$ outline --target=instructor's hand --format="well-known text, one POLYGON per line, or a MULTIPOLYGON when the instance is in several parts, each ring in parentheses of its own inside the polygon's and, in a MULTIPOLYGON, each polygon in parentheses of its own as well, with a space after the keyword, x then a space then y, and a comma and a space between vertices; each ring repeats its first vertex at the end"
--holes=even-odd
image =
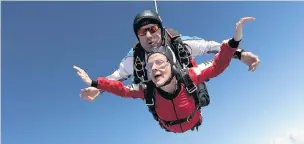
POLYGON ((260 63, 259 57, 254 54, 250 52, 242 52, 241 57, 241 61, 246 64, 249 68, 248 67, 248 71, 252 71, 252 72, 256 71, 257 68, 260 63))
POLYGON ((243 37, 242 38, 243 34, 243 24, 247 22, 255 20, 255 18, 253 17, 244 17, 240 19, 236 24, 236 31, 234 36, 234 40, 236 41, 240 41, 243 37))
POLYGON ((92 82, 91 78, 90 78, 86 72, 82 69, 74 65, 73 68, 77 70, 77 73, 85 83, 89 86, 91 86, 92 82))

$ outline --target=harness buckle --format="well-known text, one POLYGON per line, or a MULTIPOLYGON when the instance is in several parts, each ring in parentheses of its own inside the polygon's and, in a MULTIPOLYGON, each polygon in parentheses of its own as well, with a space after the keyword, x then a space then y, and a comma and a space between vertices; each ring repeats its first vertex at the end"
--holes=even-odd
POLYGON ((140 59, 138 56, 135 61, 135 66, 134 66, 137 77, 143 82, 148 82, 149 80, 148 76, 146 80, 145 78, 146 74, 144 66, 144 64, 140 59), (140 68, 137 68, 138 64, 140 68))
POLYGON ((190 120, 190 116, 188 116, 186 120, 186 122, 189 122, 190 120))
POLYGON ((170 121, 167 125, 168 126, 172 126, 173 122, 174 121, 170 121))
POLYGON ((186 89, 189 93, 192 93, 197 90, 197 86, 195 85, 189 89, 187 86, 186 89))
POLYGON ((153 106, 154 105, 154 101, 155 100, 151 99, 151 103, 147 103, 146 99, 144 100, 147 107, 148 106, 153 106))
MULTIPOLYGON (((145 74, 143 74, 143 75, 139 77, 138 75, 137 75, 139 79, 143 82, 148 82, 150 80, 146 79, 145 78, 145 74)), ((138 74, 137 71, 136 74, 138 74)), ((143 71, 143 73, 144 73, 144 72, 143 71)))

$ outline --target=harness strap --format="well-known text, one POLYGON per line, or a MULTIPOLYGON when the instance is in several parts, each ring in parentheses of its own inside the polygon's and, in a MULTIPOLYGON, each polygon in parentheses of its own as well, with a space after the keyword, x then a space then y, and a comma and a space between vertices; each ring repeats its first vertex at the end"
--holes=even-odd
POLYGON ((195 108, 192 112, 188 117, 172 121, 168 121, 162 120, 165 124, 165 125, 170 126, 183 123, 191 121, 193 117, 197 110, 199 110, 201 107, 201 103, 199 99, 197 87, 193 82, 190 77, 187 70, 183 69, 180 70, 181 81, 183 82, 184 86, 188 93, 190 95, 194 98, 195 102, 195 108))
POLYGON ((173 29, 169 28, 166 29, 168 35, 171 39, 172 43, 171 43, 173 47, 175 47, 176 50, 174 52, 177 58, 178 59, 179 59, 178 63, 180 63, 183 68, 187 67, 191 67, 194 65, 191 62, 191 53, 186 49, 187 44, 184 44, 180 36, 179 32, 173 29))
POLYGON ((133 62, 134 66, 133 67, 134 71, 133 69, 134 81, 132 81, 136 84, 140 83, 141 82, 147 82, 148 80, 148 76, 145 74, 147 73, 145 67, 144 69, 145 65, 145 61, 144 59, 145 55, 145 51, 144 51, 140 48, 140 44, 138 43, 134 46, 133 50, 134 56, 133 54, 134 59, 133 62))
POLYGON ((161 120, 163 121, 165 125, 170 126, 172 126, 178 124, 182 124, 182 123, 191 121, 194 115, 199 108, 200 110, 200 106, 196 106, 196 107, 188 117, 176 120, 170 121, 161 120))
POLYGON ((197 123, 190 129, 192 130, 193 132, 195 128, 198 132, 199 125, 200 126, 202 124, 201 121, 201 119, 199 119, 197 123))
POLYGON ((149 108, 149 110, 151 106, 153 108, 155 104, 154 101, 154 87, 152 83, 150 82, 152 81, 149 82, 144 85, 146 85, 146 89, 145 87, 144 90, 145 103, 149 108))
POLYGON ((189 95, 193 96, 194 100, 195 100, 195 104, 196 106, 200 106, 200 101, 198 95, 197 87, 192 80, 189 75, 187 70, 183 69, 180 70, 181 78, 181 79, 185 86, 185 88, 187 91, 189 95))
POLYGON ((145 103, 148 107, 149 111, 152 113, 153 117, 157 122, 158 120, 159 119, 157 114, 155 110, 154 93, 155 95, 154 90, 154 88, 152 83, 150 82, 143 84, 145 85, 144 90, 144 99, 145 103))

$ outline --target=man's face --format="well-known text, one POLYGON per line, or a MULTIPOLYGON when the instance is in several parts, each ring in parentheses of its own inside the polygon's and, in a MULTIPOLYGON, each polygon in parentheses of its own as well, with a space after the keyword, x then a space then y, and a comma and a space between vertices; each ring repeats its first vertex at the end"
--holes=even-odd
POLYGON ((154 84, 158 87, 162 85, 167 81, 168 81, 171 76, 171 66, 167 59, 164 55, 159 53, 155 53, 150 56, 147 63, 146 68, 154 84))
POLYGON ((147 51, 150 52, 155 48, 157 48, 161 46, 162 39, 161 36, 161 30, 157 24, 149 24, 140 28, 137 33, 141 46, 147 51))

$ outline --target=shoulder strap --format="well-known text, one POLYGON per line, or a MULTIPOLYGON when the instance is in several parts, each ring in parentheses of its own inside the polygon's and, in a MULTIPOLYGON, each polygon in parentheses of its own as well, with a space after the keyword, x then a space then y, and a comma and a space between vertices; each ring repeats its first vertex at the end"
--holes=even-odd
POLYGON ((200 83, 198 86, 196 85, 195 84, 190 77, 188 70, 182 69, 178 75, 178 79, 179 79, 181 83, 183 83, 186 90, 187 90, 188 94, 194 98, 196 106, 199 110, 202 107, 209 105, 210 101, 210 98, 207 87, 205 83, 205 82, 200 83))
POLYGON ((166 32, 169 38, 170 38, 170 42, 169 42, 176 56, 176 57, 183 68, 183 64, 184 65, 189 68, 194 66, 196 64, 193 64, 194 61, 192 57, 191 58, 191 53, 189 51, 186 47, 187 45, 183 43, 182 39, 181 38, 180 34, 177 30, 170 28, 166 28, 166 32))
POLYGON ((188 71, 184 70, 182 70, 181 75, 181 79, 184 84, 185 88, 187 91, 189 95, 193 96, 194 99, 196 104, 196 106, 199 110, 202 107, 209 105, 210 101, 210 98, 207 87, 205 83, 206 82, 201 82, 198 86, 194 84, 194 83, 190 77, 188 71))
POLYGON ((166 28, 165 31, 166 29, 166 34, 168 38, 169 38, 167 42, 169 43, 172 48, 174 52, 178 59, 179 54, 178 51, 179 53, 178 48, 178 44, 182 44, 183 43, 180 37, 180 35, 178 31, 174 29, 170 28, 166 28))
POLYGON ((181 82, 182 83, 183 83, 185 88, 189 95, 193 96, 197 108, 201 106, 200 101, 198 95, 198 89, 196 85, 192 80, 189 75, 188 70, 189 69, 181 69, 179 72, 179 78, 181 82))
POLYGON ((144 83, 145 86, 144 91, 145 104, 148 106, 154 106, 155 104, 154 96, 155 94, 155 90, 154 92, 155 88, 154 85, 152 81, 148 81, 150 82, 144 83))
POLYGON ((142 49, 140 44, 138 43, 136 43, 133 49, 133 74, 134 78, 133 83, 138 84, 141 82, 148 80, 148 76, 146 75, 145 62, 145 53, 143 49, 142 49))
POLYGON ((158 116, 155 109, 155 88, 152 81, 148 82, 144 85, 146 85, 144 91, 145 104, 147 105, 149 110, 152 114, 155 120, 158 121, 158 116))
POLYGON ((180 37, 180 33, 176 30, 172 28, 166 28, 166 32, 167 32, 169 37, 172 39, 180 37))

